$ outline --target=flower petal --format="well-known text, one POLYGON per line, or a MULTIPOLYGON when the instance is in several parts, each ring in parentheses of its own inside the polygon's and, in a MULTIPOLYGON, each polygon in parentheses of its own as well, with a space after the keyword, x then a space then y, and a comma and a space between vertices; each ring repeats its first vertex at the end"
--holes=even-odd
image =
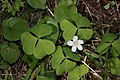
POLYGON ((78 40, 78 44, 84 44, 84 41, 82 40, 78 40))
POLYGON ((75 52, 77 48, 78 47, 74 46, 72 48, 72 52, 75 52))
POLYGON ((69 41, 68 40, 67 45, 72 46, 73 46, 73 42, 71 41, 69 41))
POLYGON ((83 47, 80 45, 78 45, 78 49, 81 50, 83 50, 83 47))
POLYGON ((73 41, 77 41, 78 40, 78 36, 74 36, 73 39, 73 41))

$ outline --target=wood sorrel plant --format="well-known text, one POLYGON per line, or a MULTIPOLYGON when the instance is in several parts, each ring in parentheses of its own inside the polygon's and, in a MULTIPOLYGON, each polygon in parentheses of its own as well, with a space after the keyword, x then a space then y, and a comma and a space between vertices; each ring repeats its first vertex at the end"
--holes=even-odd
POLYGON ((120 67, 118 64, 120 64, 119 56, 120 52, 119 45, 120 43, 119 34, 116 35, 112 33, 105 33, 102 37, 100 44, 98 44, 94 46, 91 42, 91 40, 97 36, 90 22, 87 17, 82 16, 81 14, 77 12, 77 7, 75 6, 77 2, 77 0, 60 0, 56 5, 54 11, 50 10, 47 4, 48 0, 26 0, 27 7, 29 4, 29 7, 33 9, 33 11, 40 10, 44 12, 45 12, 46 9, 51 15, 51 16, 42 15, 42 18, 39 18, 36 23, 33 24, 33 26, 30 26, 28 22, 21 17, 21 18, 17 16, 15 17, 6 18, 3 22, 3 33, 5 40, 1 45, 0 43, 0 68, 3 69, 8 69, 9 65, 15 64, 21 57, 22 54, 22 60, 27 63, 29 67, 26 72, 22 79, 25 80, 34 80, 32 79, 41 80, 55 80, 59 78, 63 77, 68 80, 78 80, 87 79, 87 74, 92 74, 98 78, 102 80, 107 78, 103 76, 107 76, 109 70, 112 74, 115 74, 120 75, 119 71, 116 69, 119 69, 120 67), (104 68, 105 68, 104 73, 104 75, 97 73, 96 68, 100 69, 97 67, 104 68), (92 65, 94 63, 96 65, 95 69, 92 65), (90 61, 94 62, 92 63, 91 65, 90 61), (94 51, 90 50, 93 49, 94 51))

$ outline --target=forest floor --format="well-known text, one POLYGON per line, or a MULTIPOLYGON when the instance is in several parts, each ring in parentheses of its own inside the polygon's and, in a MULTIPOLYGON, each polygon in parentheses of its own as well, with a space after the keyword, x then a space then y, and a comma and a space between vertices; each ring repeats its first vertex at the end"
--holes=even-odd
MULTIPOLYGON (((111 33, 119 33, 120 31, 120 1, 118 0, 113 1, 116 3, 113 5, 107 6, 111 1, 112 0, 78 0, 77 4, 76 4, 78 11, 79 12, 84 16, 85 16, 90 20, 92 24, 92 28, 100 33, 99 34, 99 35, 104 33, 105 32, 109 29, 111 33), (106 8, 105 6, 106 5, 106 8)), ((0 73, 0 75, 6 76, 4 75, 8 76, 9 75, 5 75, 11 72, 13 74, 14 80, 20 80, 23 75, 24 74, 26 73, 28 65, 20 59, 14 64, 10 65, 9 72, 5 70, 1 70, 0 73)), ((31 25, 32 25, 39 19, 37 18, 42 16, 40 15, 43 13, 46 15, 52 15, 48 12, 50 11, 46 11, 45 13, 40 11, 35 11, 37 12, 30 13, 26 19, 29 23, 31 25)), ((2 8, 0 4, 0 31, 1 29, 0 34, 0 42, 1 44, 4 39, 2 32, 2 23, 3 19, 6 19, 4 18, 11 16, 7 13, 5 13, 1 11, 2 8)), ((55 2, 54 0, 50 0, 49 3, 47 3, 50 10, 53 11, 53 10, 55 6, 55 2)), ((115 75, 111 75, 110 73, 110 79, 108 80, 120 80, 120 77, 115 75)), ((24 7, 20 13, 18 12, 17 15, 18 16, 22 15, 21 14, 21 13, 25 13, 27 11, 26 8, 28 7, 24 7)), ((98 80, 95 78, 91 79, 94 80, 98 80)), ((95 65, 91 63, 94 68, 95 65)))

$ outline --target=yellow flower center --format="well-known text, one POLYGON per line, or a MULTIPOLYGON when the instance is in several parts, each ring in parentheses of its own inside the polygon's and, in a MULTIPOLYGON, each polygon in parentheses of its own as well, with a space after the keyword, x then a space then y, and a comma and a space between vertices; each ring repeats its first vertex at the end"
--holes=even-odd
POLYGON ((74 44, 74 46, 78 46, 78 42, 76 41, 72 44, 74 44))

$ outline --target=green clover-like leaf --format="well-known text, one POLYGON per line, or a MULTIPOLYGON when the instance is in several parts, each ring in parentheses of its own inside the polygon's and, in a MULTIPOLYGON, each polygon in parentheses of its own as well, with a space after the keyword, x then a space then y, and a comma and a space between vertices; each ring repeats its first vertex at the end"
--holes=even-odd
POLYGON ((97 47, 96 51, 101 54, 105 54, 108 50, 110 45, 112 44, 108 43, 101 42, 97 47))
POLYGON ((2 45, 1 48, 0 52, 1 50, 1 55, 3 59, 11 64, 16 62, 18 60, 20 53, 20 52, 17 45, 13 43, 8 44, 10 45, 2 45))
POLYGON ((45 9, 46 0, 27 0, 27 3, 31 6, 36 9, 45 9))
POLYGON ((90 21, 85 17, 84 17, 80 14, 77 14, 73 15, 72 19, 76 24, 78 28, 83 27, 90 27, 91 25, 90 21))
POLYGON ((47 53, 48 55, 53 53, 55 50, 55 46, 53 42, 49 40, 40 40, 40 38, 34 50, 34 56, 38 59, 42 59, 47 53))
POLYGON ((72 59, 76 61, 80 61, 80 56, 77 54, 71 52, 70 48, 66 47, 63 47, 63 50, 66 56, 66 58, 72 59))
POLYGON ((63 54, 62 49, 60 46, 58 46, 56 52, 52 55, 51 64, 52 68, 55 69, 58 67, 63 60, 65 58, 63 54))
POLYGON ((119 56, 120 54, 120 39, 115 40, 112 44, 112 54, 115 56, 119 56))
POLYGON ((71 23, 67 20, 62 20, 60 24, 60 26, 63 31, 63 38, 66 40, 71 40, 75 34, 77 30, 77 28, 71 23))
POLYGON ((76 63, 69 60, 65 59, 61 65, 60 63, 60 67, 59 65, 56 71, 57 75, 60 75, 64 73, 64 72, 68 72, 72 70, 72 68, 73 70, 76 65, 76 63))
POLYGON ((91 29, 79 29, 77 34, 79 34, 77 35, 81 38, 79 39, 89 40, 92 36, 93 34, 93 30, 91 29))
POLYGON ((29 32, 26 32, 21 35, 21 40, 24 52, 29 55, 32 55, 37 41, 38 39, 30 34, 29 32))
MULTIPOLYGON (((0 63, 0 69, 7 69, 9 66, 9 64, 5 61, 1 60, 0 63)), ((2 79, 1 78, 1 80, 2 80, 2 79)))
POLYGON ((32 28, 31 29, 32 34, 33 33, 39 38, 49 35, 52 33, 52 27, 50 25, 46 24, 40 24, 40 23, 36 25, 32 28))
POLYGON ((116 58, 112 58, 110 64, 110 69, 112 74, 120 75, 120 59, 116 58))
POLYGON ((54 17, 57 22, 60 22, 65 19, 71 19, 73 17, 71 16, 77 13, 77 9, 74 5, 70 6, 64 2, 60 2, 56 8, 55 9, 54 14, 55 16, 54 17))
POLYGON ((88 67, 84 66, 86 65, 81 65, 76 67, 74 67, 76 68, 72 70, 74 71, 71 71, 68 75, 69 80, 79 80, 79 78, 80 78, 87 73, 88 73, 89 70, 88 67))
POLYGON ((114 34, 112 33, 107 33, 103 35, 102 38, 102 42, 111 42, 118 37, 114 34))
POLYGON ((57 23, 58 22, 56 22, 52 19, 53 20, 49 20, 48 19, 47 24, 51 25, 53 31, 52 34, 47 36, 46 38, 54 42, 55 44, 57 40, 59 35, 59 27, 57 23))
POLYGON ((3 29, 4 36, 7 40, 11 41, 15 41, 20 39, 22 33, 24 33, 24 32, 29 30, 29 26, 27 22, 24 20, 20 18, 16 17, 14 18, 10 18, 4 21, 3 24, 4 28, 3 29))

